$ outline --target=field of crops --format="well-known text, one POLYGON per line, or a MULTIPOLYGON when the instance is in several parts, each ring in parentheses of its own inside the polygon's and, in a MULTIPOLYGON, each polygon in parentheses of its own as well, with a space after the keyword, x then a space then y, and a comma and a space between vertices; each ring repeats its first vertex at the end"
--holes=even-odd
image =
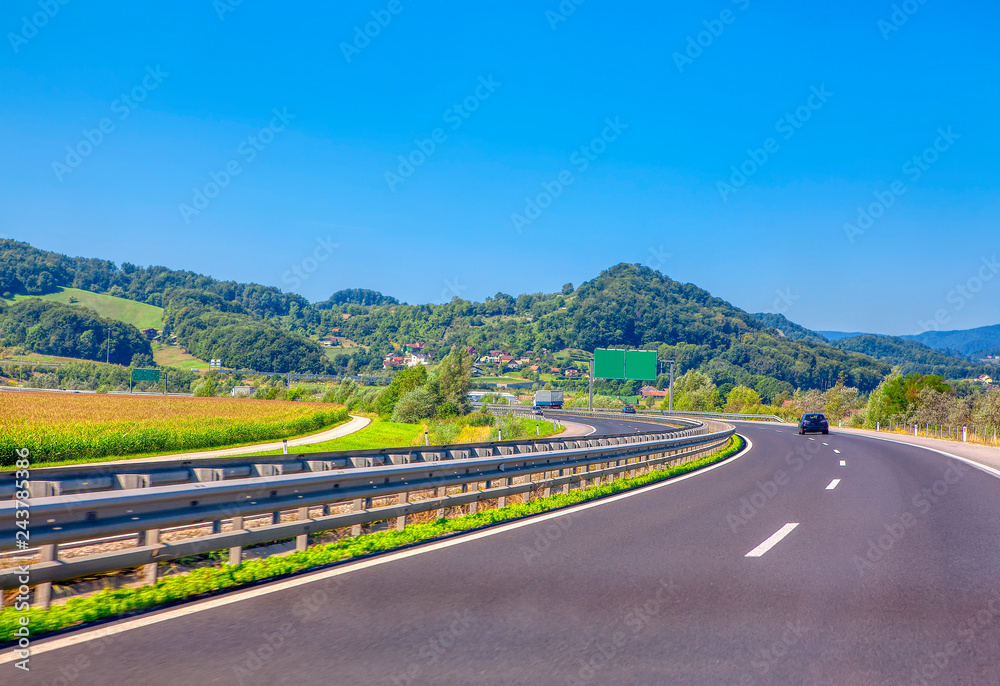
POLYGON ((16 448, 29 448, 33 463, 50 462, 191 450, 255 443, 305 434, 330 427, 347 420, 347 409, 334 405, 296 402, 219 398, 170 397, 87 394, 0 392, 0 467, 14 464, 16 448))

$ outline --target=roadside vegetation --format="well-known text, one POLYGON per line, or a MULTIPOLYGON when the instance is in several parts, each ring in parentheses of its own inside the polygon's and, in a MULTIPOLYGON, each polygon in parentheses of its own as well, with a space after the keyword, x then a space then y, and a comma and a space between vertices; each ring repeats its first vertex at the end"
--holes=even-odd
POLYGON ((31 452, 33 465, 125 457, 168 452, 179 452, 247 444, 296 436, 326 429, 346 421, 348 415, 345 407, 286 402, 259 403, 241 399, 191 398, 90 394, 86 395, 2 392, 0 399, 0 466, 9 467, 15 462, 15 449, 28 448, 31 452))
MULTIPOLYGON (((342 538, 334 543, 314 545, 305 551, 244 561, 238 565, 225 564, 220 567, 204 567, 185 574, 165 577, 148 586, 101 591, 88 597, 74 598, 45 610, 34 608, 29 610, 28 615, 33 637, 107 618, 116 617, 261 581, 280 577, 334 563, 385 552, 405 546, 561 508, 654 483, 724 460, 739 452, 745 443, 735 435, 727 446, 714 454, 690 463, 671 468, 651 471, 633 478, 618 479, 609 483, 499 508, 483 510, 451 519, 439 519, 428 523, 408 525, 403 531, 383 531, 342 538)), ((9 607, 0 612, 0 643, 10 642, 19 624, 17 619, 25 615, 9 607)))

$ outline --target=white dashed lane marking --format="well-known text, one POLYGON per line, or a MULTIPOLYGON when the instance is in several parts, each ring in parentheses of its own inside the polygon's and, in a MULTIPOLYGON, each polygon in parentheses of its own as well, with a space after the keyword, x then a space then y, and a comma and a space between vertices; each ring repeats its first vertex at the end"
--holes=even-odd
POLYGON ((834 490, 841 481, 841 479, 835 479, 831 481, 831 482, 826 488, 825 490, 834 490))
POLYGON ((759 545, 745 555, 745 557, 761 557, 772 548, 793 530, 799 523, 787 523, 759 545))

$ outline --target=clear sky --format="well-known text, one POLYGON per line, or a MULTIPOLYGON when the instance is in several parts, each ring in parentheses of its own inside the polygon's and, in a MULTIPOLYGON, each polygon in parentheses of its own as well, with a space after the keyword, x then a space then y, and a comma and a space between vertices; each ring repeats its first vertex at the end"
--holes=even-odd
POLYGON ((320 301, 341 288, 374 288, 412 303, 557 290, 567 281, 578 285, 618 261, 644 263, 752 311, 777 311, 810 328, 914 334, 934 323, 946 330, 1000 323, 997 253, 1000 165, 998 8, 995 2, 927 0, 815 3, 753 0, 692 2, 526 1, 347 0, 334 3, 205 0, 164 3, 95 3, 78 0, 9 0, 0 14, 5 39, 0 47, 0 233, 50 250, 145 265, 155 264, 281 287, 320 301))

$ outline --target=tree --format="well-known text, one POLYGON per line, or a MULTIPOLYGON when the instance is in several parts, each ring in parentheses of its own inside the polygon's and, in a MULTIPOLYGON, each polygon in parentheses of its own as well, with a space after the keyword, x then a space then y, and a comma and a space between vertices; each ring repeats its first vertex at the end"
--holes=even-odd
POLYGON ((994 427, 1000 427, 1000 390, 993 388, 979 398, 976 404, 974 415, 974 420, 976 424, 994 427))
POLYGON ((761 405, 761 399, 758 393, 754 390, 745 386, 736 386, 728 393, 725 408, 725 412, 738 414, 751 412, 761 405))
POLYGON ((388 417, 392 416, 396 405, 406 393, 422 386, 427 382, 427 371, 425 366, 417 365, 397 372, 389 386, 381 396, 377 404, 379 416, 388 417))
POLYGON ((432 392, 427 387, 418 387, 405 393, 396 404, 392 414, 392 421, 402 423, 415 423, 421 420, 433 417, 436 409, 437 400, 432 392))
POLYGON ((823 394, 824 408, 825 413, 829 418, 836 419, 840 419, 845 416, 848 410, 854 408, 857 404, 859 393, 857 388, 844 386, 843 380, 838 380, 837 384, 823 394))
POLYGON ((562 286, 561 293, 563 295, 569 295, 573 293, 574 287, 572 283, 567 283, 562 286))
POLYGON ((456 414, 467 414, 471 408, 468 398, 468 394, 471 386, 471 375, 473 360, 462 346, 454 346, 451 351, 441 362, 437 368, 435 375, 437 383, 437 390, 443 403, 450 403, 456 410, 456 414))

